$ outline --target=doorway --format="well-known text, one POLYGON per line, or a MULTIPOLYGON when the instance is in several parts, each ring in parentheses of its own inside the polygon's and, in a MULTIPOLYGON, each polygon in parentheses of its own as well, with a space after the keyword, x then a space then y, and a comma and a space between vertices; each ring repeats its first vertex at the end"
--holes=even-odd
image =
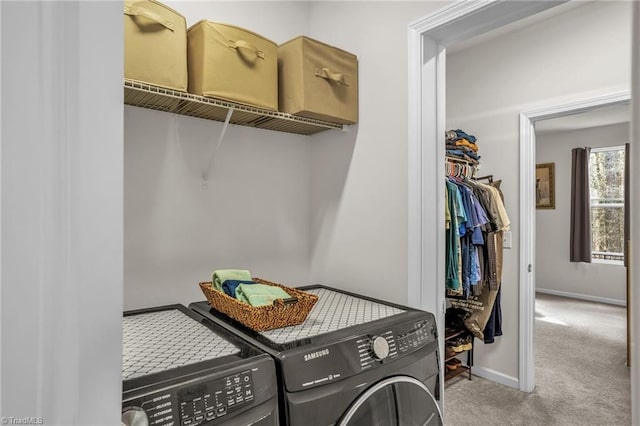
POLYGON ((625 229, 625 145, 629 140, 629 102, 623 101, 600 105, 578 113, 570 110, 560 117, 535 121, 536 207, 534 214, 535 228, 535 372, 536 394, 543 398, 564 403, 568 411, 587 412, 593 405, 600 408, 589 415, 592 422, 621 424, 630 423, 629 370, 627 364, 627 277, 624 259, 625 229), (587 176, 589 206, 585 206, 592 222, 585 226, 592 241, 586 241, 592 262, 570 261, 570 231, 572 220, 572 150, 583 150, 585 146, 591 150, 585 157, 589 164, 587 176), (588 401, 588 406, 580 407, 582 401, 588 401))
MULTIPOLYGON (((444 282, 444 254, 437 249, 444 246, 443 233, 428 233, 423 231, 443 228, 445 209, 439 207, 444 199, 443 188, 432 183, 444 175, 445 79, 446 48, 454 43, 536 13, 542 9, 530 9, 534 6, 549 8, 559 4, 512 4, 517 2, 493 2, 488 4, 456 4, 409 26, 410 40, 409 181, 409 236, 409 299, 420 301, 420 306, 435 313, 439 319, 443 319, 444 282)), ((519 148, 519 213, 516 217, 520 225, 514 235, 519 251, 514 254, 519 258, 517 275, 520 289, 518 298, 519 328, 519 342, 511 353, 519 353, 518 370, 510 377, 491 377, 497 381, 502 380, 527 392, 533 391, 536 379, 531 373, 534 363, 532 338, 534 326, 534 252, 523 242, 532 240, 535 226, 525 212, 533 211, 534 201, 533 182, 534 146, 521 144, 519 148)), ((525 114, 520 121, 520 140, 534 138, 531 117, 525 114)), ((547 108, 546 113, 552 113, 553 108, 547 108)), ((441 336, 444 327, 440 324, 441 336)))
POLYGON ((623 92, 614 94, 557 105, 524 112, 520 114, 521 180, 520 206, 521 210, 521 272, 520 276, 529 278, 520 281, 521 298, 520 348, 524 351, 520 355, 520 370, 521 390, 531 392, 535 387, 535 335, 534 331, 536 279, 536 269, 529 265, 536 265, 536 225, 534 215, 536 211, 535 183, 536 157, 536 144, 535 125, 544 121, 594 111, 600 108, 620 106, 629 104, 631 96, 630 92, 623 92), (523 258, 532 260, 522 263, 523 258), (522 386, 523 380, 526 386, 522 386))
MULTIPOLYGON (((445 150, 445 113, 446 47, 553 7, 562 2, 457 2, 436 13, 409 25, 409 69, 408 190, 409 206, 408 229, 408 298, 421 308, 434 313, 438 321, 439 336, 444 336, 445 287, 444 282, 444 248, 444 186, 432 184, 439 181, 445 174, 444 166, 445 150)), ((518 380, 506 376, 492 378, 498 381, 508 381, 510 386, 518 386, 518 380)), ((444 353, 444 341, 439 342, 440 353, 444 353)), ((440 381, 440 394, 444 394, 444 384, 440 381)), ((444 371, 444 364, 441 359, 440 371, 444 371)))

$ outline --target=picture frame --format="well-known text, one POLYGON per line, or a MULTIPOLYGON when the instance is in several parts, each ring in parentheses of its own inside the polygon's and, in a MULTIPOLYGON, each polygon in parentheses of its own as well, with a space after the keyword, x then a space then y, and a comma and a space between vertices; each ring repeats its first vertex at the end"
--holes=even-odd
POLYGON ((555 209, 555 163, 542 163, 536 165, 536 209, 555 209))

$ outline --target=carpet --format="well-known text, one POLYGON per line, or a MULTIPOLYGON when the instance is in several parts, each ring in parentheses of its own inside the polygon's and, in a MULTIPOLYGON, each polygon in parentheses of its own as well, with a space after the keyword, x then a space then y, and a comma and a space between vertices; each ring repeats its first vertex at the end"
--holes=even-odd
MULTIPOLYGON (((542 294, 536 296, 536 389, 531 393, 526 393, 474 376, 470 382, 464 374, 445 383, 445 421, 448 426, 481 425, 625 425, 631 424, 629 369, 626 365, 626 311, 624 307, 597 303, 542 294)), ((505 319, 504 327, 517 327, 517 323, 507 324, 505 319)))

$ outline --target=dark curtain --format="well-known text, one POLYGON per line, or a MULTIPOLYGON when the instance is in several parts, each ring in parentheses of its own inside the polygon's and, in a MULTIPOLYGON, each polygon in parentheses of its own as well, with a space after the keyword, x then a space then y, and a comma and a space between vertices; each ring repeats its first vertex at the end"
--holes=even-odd
POLYGON ((572 153, 571 196, 570 251, 570 262, 582 262, 591 263, 591 239, 590 202, 588 168, 590 148, 573 148, 572 153))
POLYGON ((628 260, 629 252, 628 242, 630 241, 630 181, 629 183, 630 175, 630 143, 625 143, 625 150, 624 193, 624 265, 629 266, 628 260))

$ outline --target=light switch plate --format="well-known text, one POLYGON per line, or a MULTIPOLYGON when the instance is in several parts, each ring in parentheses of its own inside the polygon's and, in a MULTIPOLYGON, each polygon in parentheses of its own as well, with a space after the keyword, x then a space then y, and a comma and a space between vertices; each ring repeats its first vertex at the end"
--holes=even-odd
POLYGON ((507 231, 503 233, 503 248, 512 248, 512 235, 511 231, 507 231))

